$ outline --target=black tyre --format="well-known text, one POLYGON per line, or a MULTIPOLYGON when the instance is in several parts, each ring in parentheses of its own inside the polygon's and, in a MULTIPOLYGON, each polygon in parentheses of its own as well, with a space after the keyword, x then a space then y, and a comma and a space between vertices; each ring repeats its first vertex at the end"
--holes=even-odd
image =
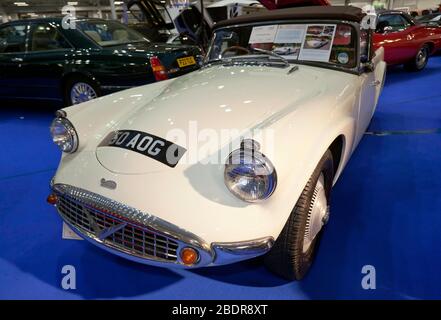
POLYGON ((313 261, 323 229, 329 217, 329 203, 334 173, 332 153, 328 150, 323 156, 309 180, 289 217, 287 222, 272 248, 265 257, 265 264, 269 270, 284 278, 291 280, 300 280, 305 276, 313 261))
POLYGON ((416 72, 414 71, 419 71, 423 70, 426 66, 428 62, 430 53, 430 49, 428 45, 424 45, 418 52, 416 56, 409 62, 404 65, 404 66, 406 70, 416 72))
POLYGON ((96 98, 100 96, 101 94, 99 87, 95 82, 91 80, 86 77, 80 76, 74 76, 67 79, 64 84, 64 94, 65 104, 68 106, 77 104, 91 100, 96 98))

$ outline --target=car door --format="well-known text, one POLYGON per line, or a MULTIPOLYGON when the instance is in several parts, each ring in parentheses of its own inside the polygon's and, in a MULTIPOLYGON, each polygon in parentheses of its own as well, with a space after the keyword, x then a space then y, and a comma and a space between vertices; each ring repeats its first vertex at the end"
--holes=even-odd
MULTIPOLYGON (((375 51, 374 56, 372 60, 372 64, 374 68, 375 82, 375 87, 376 91, 375 96, 375 105, 377 104, 379 96, 383 88, 385 80, 386 66, 386 64, 384 60, 384 54, 385 50, 381 47, 375 51)), ((372 113, 372 115, 375 111, 375 107, 372 113)))
POLYGON ((386 68, 386 64, 384 61, 384 48, 380 48, 376 50, 372 57, 368 53, 369 47, 367 44, 369 40, 369 36, 366 30, 361 31, 360 48, 360 56, 368 57, 369 61, 360 76, 360 82, 361 86, 359 100, 359 107, 356 132, 357 131, 355 147, 361 139, 363 135, 370 123, 375 110, 379 95, 381 91, 384 78, 384 73, 386 68))
POLYGON ((415 27, 411 21, 402 14, 398 13, 387 13, 379 16, 374 40, 378 47, 384 46, 385 50, 385 60, 392 64, 397 64, 405 62, 415 56, 415 47, 412 42, 413 42, 415 36, 413 32, 415 27))
POLYGON ((7 25, 0 28, 0 98, 12 98, 25 97, 26 93, 23 86, 23 68, 22 68, 26 53, 26 43, 28 32, 28 23, 19 24, 7 25))
POLYGON ((356 130, 356 134, 354 148, 355 149, 359 142, 362 138, 364 134, 370 123, 374 110, 376 90, 375 87, 375 76, 374 72, 365 72, 360 75, 360 80, 361 86, 358 106, 359 106, 357 123, 356 130))
POLYGON ((23 64, 24 82, 30 96, 34 99, 57 100, 62 99, 62 90, 60 86, 66 63, 69 59, 69 57, 73 50, 72 46, 59 30, 59 26, 54 23, 34 23, 30 24, 28 51, 23 64))

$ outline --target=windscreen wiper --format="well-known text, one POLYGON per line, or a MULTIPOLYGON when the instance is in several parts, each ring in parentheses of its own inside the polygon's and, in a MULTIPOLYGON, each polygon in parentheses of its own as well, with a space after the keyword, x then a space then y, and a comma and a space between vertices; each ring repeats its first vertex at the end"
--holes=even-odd
POLYGON ((278 58, 284 62, 286 66, 289 66, 290 64, 287 59, 286 59, 282 56, 274 52, 268 50, 257 48, 252 48, 253 51, 255 51, 263 53, 268 55, 273 56, 278 58))

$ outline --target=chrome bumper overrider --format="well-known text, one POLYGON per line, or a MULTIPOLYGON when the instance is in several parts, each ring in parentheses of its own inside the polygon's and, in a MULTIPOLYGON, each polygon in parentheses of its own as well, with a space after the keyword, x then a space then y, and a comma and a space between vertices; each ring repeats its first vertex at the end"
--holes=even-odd
POLYGON ((271 237, 267 237, 248 241, 209 244, 197 236, 170 223, 159 218, 92 192, 65 184, 51 184, 52 189, 57 198, 56 208, 58 212, 64 221, 78 234, 101 248, 128 259, 147 264, 162 266, 181 267, 187 267, 191 268, 226 264, 258 256, 266 253, 272 246, 275 240, 271 237), (185 265, 180 258, 180 250, 191 247, 199 253, 199 260, 191 266, 185 265))

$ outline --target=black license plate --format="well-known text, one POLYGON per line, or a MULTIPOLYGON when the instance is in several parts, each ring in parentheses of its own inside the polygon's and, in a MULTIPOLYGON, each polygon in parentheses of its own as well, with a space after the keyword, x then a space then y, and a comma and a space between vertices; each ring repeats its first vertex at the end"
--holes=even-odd
POLYGON ((109 133, 99 145, 98 147, 117 147, 133 151, 144 155, 160 162, 170 167, 175 167, 186 151, 186 149, 174 143, 151 134, 133 130, 120 130, 109 133))

